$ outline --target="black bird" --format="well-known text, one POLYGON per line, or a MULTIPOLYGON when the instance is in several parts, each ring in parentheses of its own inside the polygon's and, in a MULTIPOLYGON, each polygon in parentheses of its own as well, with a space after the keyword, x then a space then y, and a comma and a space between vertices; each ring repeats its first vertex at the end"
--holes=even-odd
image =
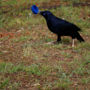
POLYGON ((56 34, 58 38, 57 37, 57 42, 60 42, 61 40, 61 36, 71 36, 73 41, 72 44, 73 48, 74 46, 74 40, 75 38, 81 42, 84 42, 84 40, 80 35, 78 32, 79 31, 81 31, 81 29, 75 25, 74 24, 62 19, 55 16, 49 11, 41 11, 40 14, 41 15, 46 19, 47 25, 50 31, 56 34))

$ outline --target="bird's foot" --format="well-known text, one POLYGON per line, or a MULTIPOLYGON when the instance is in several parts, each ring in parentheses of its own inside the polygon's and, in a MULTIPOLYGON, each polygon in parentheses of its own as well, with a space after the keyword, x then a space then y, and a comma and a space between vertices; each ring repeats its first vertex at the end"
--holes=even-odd
POLYGON ((72 48, 74 48, 74 45, 72 43, 72 48))

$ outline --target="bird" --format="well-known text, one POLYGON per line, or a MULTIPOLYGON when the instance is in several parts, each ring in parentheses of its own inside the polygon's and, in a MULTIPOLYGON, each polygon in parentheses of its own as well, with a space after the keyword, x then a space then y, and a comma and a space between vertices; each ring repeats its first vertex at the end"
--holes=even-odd
POLYGON ((49 30, 57 35, 57 41, 55 42, 59 42, 57 43, 61 42, 61 37, 64 36, 70 36, 72 39, 72 47, 74 47, 74 40, 76 39, 81 42, 82 42, 86 41, 81 37, 80 33, 79 35, 79 31, 81 31, 81 29, 77 26, 76 25, 61 18, 57 17, 51 12, 47 10, 45 11, 40 11, 40 15, 44 17, 45 19, 49 30))

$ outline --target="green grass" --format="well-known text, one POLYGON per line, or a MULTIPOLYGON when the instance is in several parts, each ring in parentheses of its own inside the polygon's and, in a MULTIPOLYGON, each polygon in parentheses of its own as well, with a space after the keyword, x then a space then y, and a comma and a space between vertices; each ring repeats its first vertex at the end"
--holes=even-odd
POLYGON ((2 82, 0 82, 0 89, 1 89, 6 86, 8 85, 9 81, 8 77, 7 79, 6 79, 2 82))
POLYGON ((30 36, 19 36, 21 37, 12 39, 12 42, 20 42, 25 41, 30 39, 30 36))
POLYGON ((86 84, 90 83, 90 78, 82 78, 81 81, 82 84, 86 84))
POLYGON ((4 77, 0 77, 0 88, 1 90, 5 90, 5 88, 8 89, 12 90, 16 90, 20 85, 20 83, 18 82, 11 82, 10 77, 6 78, 4 77))
MULTIPOLYGON (((90 78, 90 44, 89 42, 90 34, 89 30, 90 26, 90 22, 89 24, 90 19, 88 16, 90 12, 89 7, 72 7, 72 5, 66 7, 62 5, 62 6, 55 9, 50 9, 51 12, 57 16, 64 19, 76 24, 77 25, 82 29, 82 33, 81 31, 80 33, 84 38, 86 42, 84 43, 79 43, 76 39, 75 43, 75 47, 73 49, 71 46, 71 38, 67 37, 62 37, 62 42, 63 43, 50 45, 46 44, 48 42, 54 41, 56 40, 56 36, 49 31, 46 27, 46 22, 43 17, 39 15, 35 15, 30 11, 32 10, 22 9, 27 7, 30 4, 36 4, 37 2, 36 0, 31 2, 30 1, 30 0, 20 2, 16 0, 7 0, 6 2, 2 2, 2 6, 7 6, 0 9, 0 26, 1 30, 0 32, 4 32, 2 30, 3 29, 10 32, 15 32, 15 37, 10 39, 9 36, 0 38, 0 89, 5 90, 9 89, 12 90, 24 89, 28 89, 28 87, 33 90, 33 88, 35 88, 41 90, 54 90, 52 89, 59 90, 72 90, 77 89, 77 90, 82 88, 85 90, 89 90, 90 78), (2 11, 8 11, 10 10, 11 11, 4 14, 2 11), (9 52, 4 52, 4 51, 8 51, 9 52), (8 7, 7 9, 5 8, 8 7)), ((38 2, 39 4, 43 2, 48 2, 48 0, 44 1, 45 0, 39 0, 38 2)), ((76 0, 70 0, 71 3, 80 1, 81 0, 74 1, 76 0)), ((62 2, 66 1, 68 0, 65 0, 62 2)))
POLYGON ((30 74, 34 74, 39 76, 43 74, 47 74, 45 73, 48 72, 50 68, 49 66, 45 65, 37 64, 33 64, 29 66, 26 66, 22 64, 15 65, 11 63, 1 63, 0 66, 0 72, 3 73, 13 73, 22 72, 26 72, 30 74))
POLYGON ((23 65, 19 65, 15 66, 11 63, 1 63, 0 66, 0 72, 5 73, 14 73, 22 70, 24 66, 23 65))
MULTIPOLYGON (((22 10, 22 6, 23 7, 29 6, 26 4, 32 3, 28 0, 27 2, 24 0, 21 2, 19 3, 18 1, 18 5, 17 2, 16 4, 17 0, 12 0, 14 1, 11 0, 9 0, 5 2, 2 2, 2 6, 6 5, 7 6, 12 5, 12 6, 16 6, 13 4, 15 4, 19 6, 20 7, 17 7, 15 11, 14 9, 13 11, 13 7, 11 8, 11 6, 9 8, 12 9, 12 10, 11 10, 7 13, 5 14, 1 13, 0 18, 1 18, 0 23, 0 27, 3 28, 7 29, 8 30, 16 28, 19 29, 23 27, 28 28, 30 29, 32 26, 33 25, 37 25, 43 23, 45 23, 45 20, 41 17, 38 15, 37 16, 32 14, 31 10, 27 10, 26 8, 26 10, 22 10), (29 15, 31 12, 31 16, 29 15), (25 5, 22 4, 26 3, 25 4, 25 5)), ((58 8, 55 10, 53 9, 49 11, 51 11, 58 16, 58 17, 63 18, 69 21, 74 23, 83 29, 84 33, 85 32, 87 31, 84 29, 89 28, 90 28, 90 24, 89 22, 90 18, 87 17, 87 14, 88 16, 90 12, 89 7, 85 7, 84 10, 84 12, 81 11, 83 10, 82 7, 77 7, 79 8, 70 6, 69 7, 61 6, 62 7, 58 8), (83 18, 84 16, 86 19, 85 21, 83 18), (59 11, 61 12, 58 12, 59 11)), ((37 1, 39 2, 37 3, 44 2, 40 0, 41 1, 37 1)), ((0 11, 5 11, 1 9, 0 11)), ((33 0, 32 4, 34 2, 33 0)), ((7 10, 9 9, 4 9, 7 10)), ((86 34, 88 34, 87 32, 86 34)))

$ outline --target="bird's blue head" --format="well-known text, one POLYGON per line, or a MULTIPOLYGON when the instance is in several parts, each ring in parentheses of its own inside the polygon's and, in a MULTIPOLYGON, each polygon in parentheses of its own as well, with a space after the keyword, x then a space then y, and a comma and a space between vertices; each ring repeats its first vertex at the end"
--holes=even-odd
POLYGON ((49 11, 40 11, 40 14, 46 18, 51 15, 53 14, 49 11))

